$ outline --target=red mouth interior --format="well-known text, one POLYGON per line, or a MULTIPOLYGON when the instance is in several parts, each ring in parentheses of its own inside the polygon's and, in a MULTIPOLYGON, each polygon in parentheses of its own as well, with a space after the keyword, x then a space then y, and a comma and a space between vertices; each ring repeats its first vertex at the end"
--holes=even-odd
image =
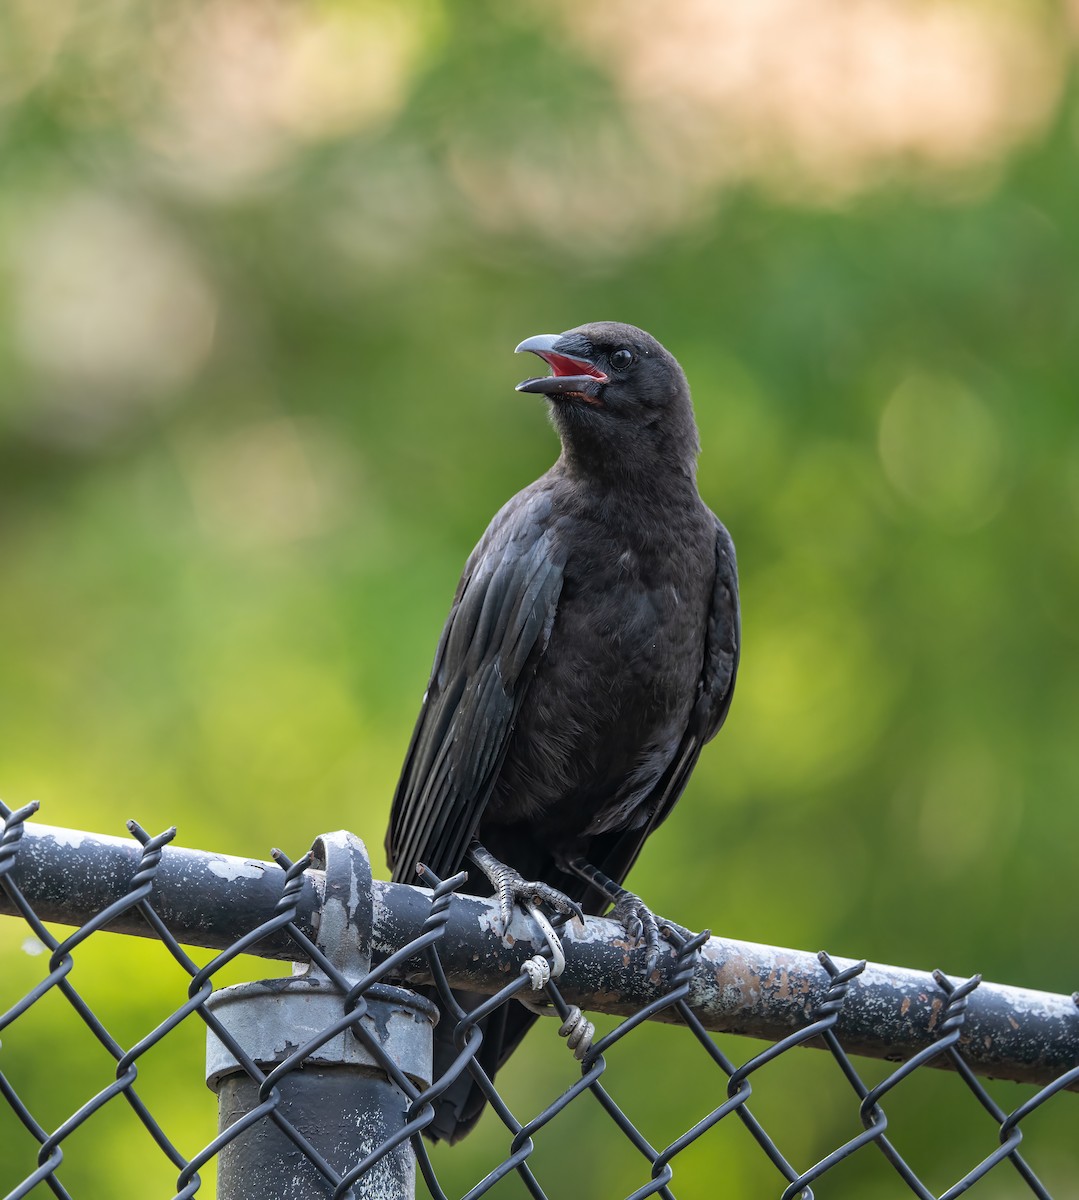
POLYGON ((543 352, 540 356, 548 363, 552 370, 554 376, 587 376, 605 383, 609 377, 589 362, 550 352, 543 352))

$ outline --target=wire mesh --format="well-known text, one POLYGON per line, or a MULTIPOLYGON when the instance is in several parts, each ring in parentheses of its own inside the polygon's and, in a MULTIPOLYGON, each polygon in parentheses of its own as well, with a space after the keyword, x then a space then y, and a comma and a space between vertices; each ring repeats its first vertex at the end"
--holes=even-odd
MULTIPOLYGON (((593 1101, 604 1115, 605 1135, 590 1146, 594 1160, 627 1164, 638 1181, 627 1198, 748 1194, 714 1177, 707 1186, 680 1166, 701 1142, 735 1128, 767 1167, 774 1184, 761 1194, 792 1200, 829 1181, 829 1195, 858 1195, 844 1164, 876 1155, 888 1182, 878 1194, 950 1200, 991 1179, 997 1196, 1051 1196, 1050 1185, 1023 1145, 1025 1122, 1079 1082, 1079 1019, 1070 1021, 1073 998, 1055 997, 1052 1020, 1036 1012, 1019 991, 1006 1020, 1035 1047, 1014 1074, 1041 1080, 1038 1086, 985 1084, 967 1019, 982 980, 933 975, 934 994, 908 998, 935 1013, 925 1044, 869 1083, 869 1063, 854 1055, 841 1025, 867 964, 841 965, 821 952, 822 991, 784 1017, 791 1030, 738 1064, 703 1018, 694 982, 710 937, 668 927, 674 962, 658 993, 596 1037, 582 1011, 625 1008, 619 981, 596 976, 592 1000, 579 1005, 529 957, 478 1008, 465 1012, 453 997, 450 959, 461 952, 446 932, 462 876, 392 893, 424 906, 419 927, 388 919, 387 929, 409 929, 398 945, 385 945, 355 979, 327 949, 310 912, 312 859, 273 854, 281 873, 271 906, 250 908, 247 929, 233 937, 236 914, 224 910, 195 937, 156 890, 164 852, 176 830, 152 836, 132 821, 128 827, 139 848, 126 877, 111 879, 111 901, 86 912, 86 879, 49 876, 20 855, 33 806, 14 812, 0 806, 5 828, 0 843, 0 906, 44 952, 40 978, 19 995, 8 995, 13 974, 0 971, 0 1093, 6 1113, 0 1183, 9 1200, 36 1194, 77 1198, 101 1192, 78 1167, 103 1111, 124 1105, 147 1137, 124 1140, 127 1159, 155 1156, 169 1164, 176 1198, 210 1194, 206 1167, 251 1129, 268 1122, 317 1173, 325 1196, 364 1196, 364 1179, 407 1142, 431 1200, 450 1200, 446 1166, 457 1148, 432 1152, 423 1135, 433 1118, 432 1102, 468 1073, 489 1102, 488 1130, 502 1128, 503 1155, 463 1190, 469 1200, 512 1186, 535 1198, 580 1194, 545 1179, 537 1147, 558 1141, 566 1113, 593 1101), (333 1157, 288 1115, 281 1084, 314 1062, 320 1050, 347 1030, 400 1097, 400 1117, 394 1130, 351 1161, 333 1157), (256 1061, 211 1001, 239 955, 254 953, 310 964, 339 998, 335 1019, 270 1064, 256 1061), (200 1021, 257 1089, 257 1102, 192 1150, 190 1129, 171 1130, 145 1094, 140 1073, 149 1056, 200 1021), (162 946, 185 984, 172 1009, 133 1039, 109 1029, 101 1002, 90 1000, 75 968, 105 929, 137 932, 162 946), (532 1116, 520 1119, 504 1096, 515 1066, 511 1060, 495 1082, 479 1064, 483 1019, 503 1006, 541 1000, 555 1011, 579 1063, 578 1077, 552 1095, 527 1094, 532 1116), (995 1144, 952 1148, 966 1154, 963 1171, 942 1189, 925 1168, 900 1151, 887 1116, 913 1077, 928 1067, 947 1067, 970 1106, 981 1110, 995 1144), (688 1127, 662 1140, 629 1116, 636 1103, 614 1062, 621 1046, 638 1041, 644 1024, 658 1020, 679 1026, 665 1031, 696 1045, 695 1084, 712 1092, 713 1106, 688 1127), (778 1062, 807 1044, 825 1051, 815 1057, 839 1079, 859 1126, 811 1162, 788 1129, 788 1147, 757 1113, 778 1062), (435 985, 444 1019, 456 1021, 457 1058, 427 1083, 404 1071, 366 1015, 378 989, 388 981, 419 981, 435 985), (83 1050, 97 1081, 89 1097, 79 1098, 69 1050, 61 1054, 33 1021, 36 1012, 58 1002, 88 1036, 83 1050), (48 1103, 20 1064, 52 1078, 48 1103), (183 942, 221 947, 201 966, 183 942), (45 924, 59 919, 77 928, 60 937, 45 924)), ((109 1020, 134 1003, 138 988, 118 976, 112 953, 109 1020)), ((1038 1143, 1050 1170, 1068 1180, 1070 1145, 1038 1143)), ((648 1064, 656 1087, 670 1087, 663 1060, 653 1055, 648 1064)), ((854 1040, 860 1057, 872 1046, 872 1021, 854 1040)), ((893 1055, 893 1035, 881 1033, 881 1057, 893 1055)), ((545 1021, 533 1036, 554 1038, 555 1023, 545 1021)), ((818 1103, 816 1095, 803 1096, 805 1113, 818 1103)))

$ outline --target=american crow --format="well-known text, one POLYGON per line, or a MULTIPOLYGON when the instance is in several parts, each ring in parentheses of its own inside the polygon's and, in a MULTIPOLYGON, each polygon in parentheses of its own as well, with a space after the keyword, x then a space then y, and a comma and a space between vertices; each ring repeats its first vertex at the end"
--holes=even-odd
MULTIPOLYGON (((620 888, 597 889, 595 879, 621 884, 650 832, 667 816, 683 790, 705 742, 721 728, 731 702, 740 648, 736 565, 732 538, 697 494, 696 467, 699 445, 687 381, 676 359, 650 335, 630 325, 602 322, 525 340, 517 348, 543 357, 554 374, 521 382, 516 390, 546 395, 563 449, 552 468, 510 500, 495 517, 465 565, 436 653, 428 687, 394 799, 386 846, 394 880, 413 882, 420 861, 445 878, 471 860, 491 881, 507 921, 514 902, 525 898, 561 913, 602 912, 611 900, 629 934, 647 938, 649 969, 658 949, 655 918, 638 897, 620 888)), ((471 1128, 483 1107, 482 1093, 467 1074, 440 1100, 430 1134, 453 1141, 471 1128)), ((503 1062, 534 1018, 514 1004, 489 1017, 479 1061, 490 1074, 503 1062)), ((449 1029, 436 1032, 436 1071, 455 1056, 449 1029)))

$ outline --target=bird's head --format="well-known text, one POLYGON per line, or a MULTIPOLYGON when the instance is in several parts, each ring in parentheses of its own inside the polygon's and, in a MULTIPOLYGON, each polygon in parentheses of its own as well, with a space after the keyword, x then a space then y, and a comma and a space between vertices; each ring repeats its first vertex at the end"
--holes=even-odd
POLYGON ((654 471, 665 466, 693 475, 699 447, 687 380, 677 361, 654 337, 634 326, 613 322, 595 322, 555 335, 538 335, 521 342, 515 350, 537 354, 551 367, 551 375, 527 379, 516 386, 518 391, 543 394, 549 401, 567 458, 590 473, 607 470, 624 473, 628 470, 654 471))

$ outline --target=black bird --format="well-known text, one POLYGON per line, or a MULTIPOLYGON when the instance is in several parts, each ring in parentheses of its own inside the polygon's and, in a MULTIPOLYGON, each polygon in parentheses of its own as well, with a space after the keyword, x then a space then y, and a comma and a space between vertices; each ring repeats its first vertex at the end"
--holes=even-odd
MULTIPOLYGON (((508 921, 512 903, 525 898, 561 913, 603 911, 612 900, 629 934, 647 937, 649 970, 658 950, 655 918, 639 898, 619 887, 648 836, 668 814, 685 787, 703 746, 721 727, 731 702, 741 644, 735 554, 729 533, 699 497, 695 478, 699 444, 688 385, 677 360, 649 334, 627 324, 601 322, 525 340, 517 348, 543 357, 554 374, 524 381, 516 390, 546 395, 563 448, 556 464, 502 507, 468 559, 435 655, 431 677, 395 795, 385 848, 395 881, 414 882, 420 861, 445 878, 471 860, 489 877, 508 921)), ((430 1135, 455 1141, 473 1126, 485 1100, 468 1074, 440 1099, 430 1135)), ((489 1017, 478 1061, 490 1075, 506 1059, 534 1017, 522 1006, 512 1004, 489 1017)), ((436 1072, 453 1060, 452 1029, 436 1030, 436 1072)), ((480 998, 458 997, 467 1009, 480 998)))

